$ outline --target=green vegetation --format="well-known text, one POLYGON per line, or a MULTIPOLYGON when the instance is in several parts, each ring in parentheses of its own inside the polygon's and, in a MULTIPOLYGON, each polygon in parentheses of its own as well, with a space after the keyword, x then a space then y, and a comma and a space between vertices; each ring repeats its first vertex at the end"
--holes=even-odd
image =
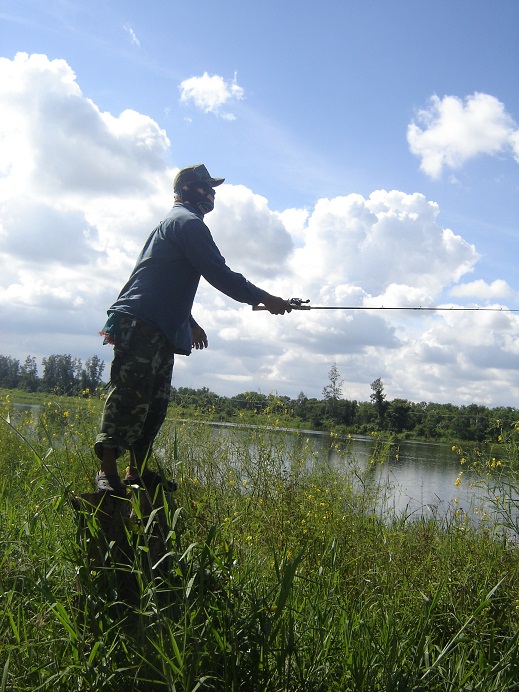
MULTIPOLYGON (((305 434, 288 436, 262 429, 216 431, 206 425, 166 423, 159 441, 161 466, 179 480, 179 492, 164 500, 171 530, 164 538, 169 555, 160 565, 149 564, 152 520, 136 522, 127 537, 137 552, 131 569, 139 595, 135 603, 122 603, 112 567, 89 569, 81 534, 77 540, 77 523, 69 493, 92 491, 96 464, 91 447, 99 416, 99 400, 79 399, 71 410, 68 397, 45 402, 37 418, 2 399, 0 427, 0 690, 104 690, 144 690, 385 691, 505 691, 519 689, 519 528, 517 524, 519 479, 516 461, 519 430, 515 427, 498 441, 500 465, 491 462, 497 457, 452 450, 462 469, 480 470, 501 512, 501 527, 474 527, 463 513, 428 519, 381 515, 373 510, 384 490, 375 485, 373 467, 359 468, 345 446, 340 473, 321 462, 305 434), (506 466, 508 483, 504 487, 498 474, 506 466)), ((268 413, 274 427, 278 413, 268 413)))

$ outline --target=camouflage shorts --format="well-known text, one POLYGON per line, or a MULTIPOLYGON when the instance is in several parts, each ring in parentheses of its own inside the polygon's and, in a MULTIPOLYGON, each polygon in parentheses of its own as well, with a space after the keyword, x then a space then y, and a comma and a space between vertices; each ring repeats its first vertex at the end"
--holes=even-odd
POLYGON ((94 448, 97 456, 102 459, 102 447, 116 448, 118 457, 128 449, 134 453, 136 462, 141 464, 151 451, 152 444, 164 421, 169 401, 174 358, 173 348, 162 332, 150 325, 126 315, 120 319, 120 339, 114 347, 114 358, 111 366, 110 381, 101 422, 100 432, 97 437, 94 448))

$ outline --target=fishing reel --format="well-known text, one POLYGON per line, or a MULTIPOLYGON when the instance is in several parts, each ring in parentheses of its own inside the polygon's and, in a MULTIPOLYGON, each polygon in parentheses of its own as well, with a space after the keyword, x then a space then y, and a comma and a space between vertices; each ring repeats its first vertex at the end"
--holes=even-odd
POLYGON ((299 310, 311 309, 310 308, 310 306, 306 304, 310 303, 310 299, 304 300, 300 298, 291 298, 286 302, 288 302, 292 309, 299 310))
MULTIPOLYGON (((291 298, 287 300, 287 302, 292 310, 310 310, 311 306, 307 304, 310 303, 310 300, 304 300, 300 298, 291 298)), ((252 307, 252 311, 263 311, 268 309, 264 306, 260 305, 256 305, 252 307)))

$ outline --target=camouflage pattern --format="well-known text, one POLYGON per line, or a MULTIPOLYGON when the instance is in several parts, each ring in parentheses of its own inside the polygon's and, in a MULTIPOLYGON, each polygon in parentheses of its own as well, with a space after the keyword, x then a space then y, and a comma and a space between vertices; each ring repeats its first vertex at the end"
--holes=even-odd
POLYGON ((153 326, 125 315, 119 321, 119 338, 114 347, 114 358, 112 364, 107 398, 105 402, 100 431, 95 442, 95 453, 101 460, 103 447, 117 448, 117 457, 129 449, 139 467, 150 453, 154 441, 165 419, 170 395, 170 389, 174 360, 173 347, 162 333, 153 326))

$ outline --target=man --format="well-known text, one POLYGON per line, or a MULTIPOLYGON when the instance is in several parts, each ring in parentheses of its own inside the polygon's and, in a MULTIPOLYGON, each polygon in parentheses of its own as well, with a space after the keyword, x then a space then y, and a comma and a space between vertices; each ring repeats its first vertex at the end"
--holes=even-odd
POLYGON ((208 346, 206 333, 190 314, 201 275, 216 288, 236 301, 253 305, 262 304, 273 314, 281 315, 292 310, 288 302, 257 287, 227 266, 203 219, 214 208, 215 188, 224 182, 224 178, 212 178, 204 164, 198 164, 180 170, 174 181, 174 206, 167 216, 150 235, 126 284, 108 311, 108 319, 102 331, 106 342, 115 345, 109 391, 104 407, 100 432, 96 439, 95 451, 102 464, 96 478, 98 491, 124 496, 126 489, 118 474, 117 460, 126 450, 130 450, 130 464, 125 481, 155 488, 161 480, 159 474, 148 469, 147 464, 153 443, 166 417, 175 354, 189 355, 192 348, 202 349, 208 346))

